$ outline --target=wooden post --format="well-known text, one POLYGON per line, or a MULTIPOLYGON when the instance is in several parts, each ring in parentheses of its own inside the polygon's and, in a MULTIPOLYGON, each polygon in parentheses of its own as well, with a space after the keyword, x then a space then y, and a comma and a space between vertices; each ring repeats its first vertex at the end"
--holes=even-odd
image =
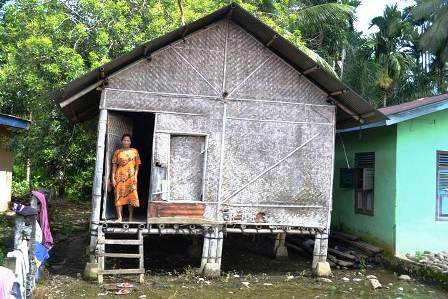
POLYGON ((206 263, 207 263, 209 255, 210 236, 210 233, 208 232, 204 232, 203 247, 202 257, 201 262, 200 270, 198 270, 202 273, 204 269, 206 263))
POLYGON ((313 254, 312 265, 312 269, 316 269, 317 265, 318 262, 320 261, 319 258, 321 250, 321 235, 320 233, 316 233, 315 238, 313 254))
POLYGON ((286 234, 287 233, 278 233, 276 236, 275 242, 274 245, 274 249, 273 253, 275 258, 279 259, 288 257, 288 252, 285 244, 286 234))
POLYGON ((328 242, 328 233, 324 232, 321 235, 320 245, 319 262, 326 262, 327 258, 328 242))
POLYGON ((223 234, 222 230, 219 230, 218 235, 217 233, 218 241, 217 239, 218 245, 217 243, 216 258, 216 263, 217 263, 219 268, 221 268, 222 255, 223 243, 223 234))
MULTIPOLYGON (((104 241, 100 241, 100 244, 97 246, 99 247, 98 254, 99 252, 98 261, 98 274, 97 279, 98 277, 98 283, 101 284, 103 283, 103 273, 105 269, 105 259, 104 255, 105 251, 105 246, 104 241)), ((98 239, 104 240, 105 236, 104 234, 101 226, 99 226, 97 231, 97 235, 98 239)))
POLYGON ((105 139, 107 127, 107 115, 108 113, 106 109, 101 109, 99 114, 96 156, 95 173, 92 194, 92 211, 90 225, 90 233, 91 237, 90 242, 90 262, 95 262, 95 252, 97 244, 98 231, 98 226, 100 219, 101 200, 102 182, 105 146, 105 139))

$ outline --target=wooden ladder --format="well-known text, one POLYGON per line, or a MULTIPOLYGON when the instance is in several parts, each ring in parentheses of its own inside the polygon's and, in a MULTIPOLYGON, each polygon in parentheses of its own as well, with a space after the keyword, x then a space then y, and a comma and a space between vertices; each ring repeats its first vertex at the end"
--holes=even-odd
POLYGON ((144 282, 144 272, 145 274, 144 261, 143 235, 141 230, 138 230, 138 239, 106 239, 105 235, 101 226, 99 226, 98 229, 98 283, 103 284, 103 275, 130 274, 139 274, 139 282, 142 283, 144 282), (139 259, 139 268, 131 269, 105 269, 105 257, 115 258, 134 259, 139 259), (106 245, 115 245, 138 246, 138 253, 122 253, 106 252, 106 245))

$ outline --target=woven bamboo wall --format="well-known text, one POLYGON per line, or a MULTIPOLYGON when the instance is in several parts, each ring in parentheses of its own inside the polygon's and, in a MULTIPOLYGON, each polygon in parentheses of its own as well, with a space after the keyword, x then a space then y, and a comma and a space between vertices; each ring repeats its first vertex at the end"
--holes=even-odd
POLYGON ((326 104, 326 94, 237 25, 229 21, 220 21, 177 42, 153 54, 150 60, 143 60, 123 70, 111 77, 101 105, 107 109, 129 111, 145 111, 157 113, 155 139, 155 154, 164 153, 162 142, 158 143, 158 134, 185 132, 207 136, 203 202, 208 202, 205 214, 207 218, 222 220, 222 209, 248 223, 254 222, 257 213, 264 213, 266 223, 322 228, 327 226, 331 196, 335 114, 335 107, 326 104))

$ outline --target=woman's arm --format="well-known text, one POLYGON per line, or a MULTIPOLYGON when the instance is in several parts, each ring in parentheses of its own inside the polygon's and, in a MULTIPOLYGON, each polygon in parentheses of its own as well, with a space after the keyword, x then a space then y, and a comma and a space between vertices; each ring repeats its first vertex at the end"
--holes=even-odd
POLYGON ((135 168, 135 176, 137 179, 139 170, 139 165, 137 164, 135 168))
POLYGON ((115 177, 115 173, 117 168, 117 164, 113 163, 115 164, 112 164, 112 184, 115 189, 116 184, 115 177))

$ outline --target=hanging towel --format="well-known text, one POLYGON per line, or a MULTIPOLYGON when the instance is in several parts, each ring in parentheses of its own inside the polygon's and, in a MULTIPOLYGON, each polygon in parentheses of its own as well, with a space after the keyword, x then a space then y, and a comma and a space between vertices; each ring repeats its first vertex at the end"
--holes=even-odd
POLYGON ((37 191, 32 191, 33 196, 34 196, 39 200, 41 204, 40 215, 40 223, 42 231, 42 243, 49 251, 53 246, 53 240, 52 236, 48 219, 47 210, 46 200, 44 195, 41 193, 37 191))
POLYGON ((36 219, 35 227, 36 225, 35 236, 35 241, 41 243, 42 243, 42 231, 38 221, 36 219))
POLYGON ((3 299, 3 298, 7 299, 11 298, 11 293, 15 277, 14 273, 9 269, 4 267, 0 266, 0 278, 1 276, 0 283, 0 298, 3 299))
POLYGON ((28 241, 23 240, 15 251, 8 252, 7 257, 14 257, 16 260, 15 271, 14 269, 15 277, 15 282, 19 283, 19 287, 20 293, 22 298, 25 298, 26 288, 26 278, 29 271, 28 247, 28 241))
POLYGON ((35 244, 35 256, 37 268, 42 264, 42 262, 46 261, 49 257, 48 251, 46 247, 36 241, 35 244))

